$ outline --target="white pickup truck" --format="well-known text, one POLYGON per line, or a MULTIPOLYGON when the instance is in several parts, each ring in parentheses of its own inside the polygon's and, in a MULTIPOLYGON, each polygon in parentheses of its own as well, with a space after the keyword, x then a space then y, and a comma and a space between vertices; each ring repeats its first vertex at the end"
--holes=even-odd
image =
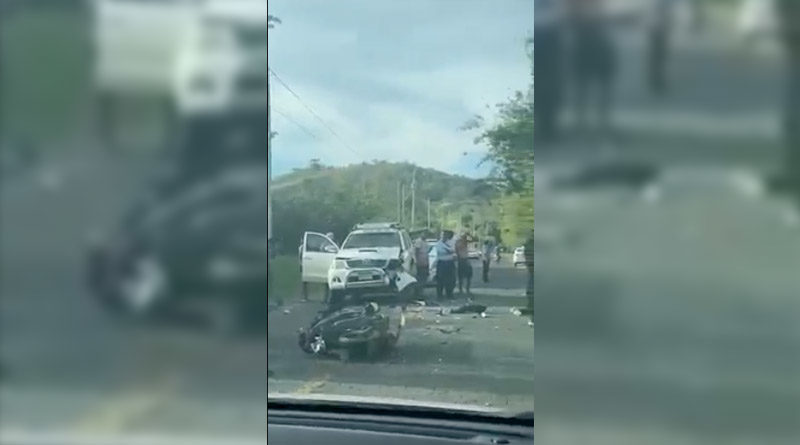
POLYGON ((93 0, 94 31, 93 35, 95 91, 103 98, 126 96, 143 97, 159 96, 165 99, 179 119, 200 116, 226 115, 249 109, 265 110, 267 105, 267 0, 93 0))
POLYGON ((388 292, 392 293, 405 288, 416 281, 413 276, 414 272, 413 243, 407 231, 395 223, 368 223, 358 225, 348 235, 339 248, 329 237, 318 233, 307 232, 300 250, 302 266, 302 281, 308 282, 326 283, 331 292, 331 301, 336 300, 347 295, 357 295, 388 292))

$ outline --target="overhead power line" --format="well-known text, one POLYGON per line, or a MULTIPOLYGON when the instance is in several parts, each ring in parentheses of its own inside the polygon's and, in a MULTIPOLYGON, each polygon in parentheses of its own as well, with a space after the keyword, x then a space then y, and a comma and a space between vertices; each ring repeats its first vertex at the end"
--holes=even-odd
POLYGON ((303 100, 289 85, 278 76, 272 68, 267 68, 272 75, 289 93, 293 95, 308 112, 316 119, 347 149, 361 158, 365 158, 362 154, 351 146, 323 119, 307 104, 303 100))
POLYGON ((304 126, 296 121, 288 115, 273 107, 273 111, 287 120, 296 126, 315 140, 320 140, 314 133, 304 126))

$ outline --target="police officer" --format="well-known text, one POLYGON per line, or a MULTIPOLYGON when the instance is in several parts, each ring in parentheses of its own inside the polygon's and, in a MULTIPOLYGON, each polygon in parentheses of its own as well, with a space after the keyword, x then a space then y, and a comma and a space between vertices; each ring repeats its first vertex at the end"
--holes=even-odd
POLYGON ((776 0, 777 14, 780 25, 780 36, 785 49, 787 61, 786 66, 787 82, 785 98, 784 123, 785 155, 785 179, 788 187, 798 205, 800 205, 800 2, 796 0, 776 0))

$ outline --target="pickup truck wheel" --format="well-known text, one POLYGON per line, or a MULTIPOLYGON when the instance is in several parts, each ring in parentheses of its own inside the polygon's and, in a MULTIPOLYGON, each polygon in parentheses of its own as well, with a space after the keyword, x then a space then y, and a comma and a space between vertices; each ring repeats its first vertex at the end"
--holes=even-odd
POLYGON ((330 290, 328 302, 327 303, 332 306, 333 306, 340 303, 346 296, 345 291, 343 290, 330 290))

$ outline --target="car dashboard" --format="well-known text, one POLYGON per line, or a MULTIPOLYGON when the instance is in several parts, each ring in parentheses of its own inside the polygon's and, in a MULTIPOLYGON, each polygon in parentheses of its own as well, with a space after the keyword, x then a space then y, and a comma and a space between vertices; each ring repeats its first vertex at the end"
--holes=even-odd
POLYGON ((434 445, 463 443, 476 444, 532 444, 534 440, 532 419, 528 425, 499 422, 490 422, 483 418, 468 419, 461 416, 451 419, 426 417, 415 413, 381 414, 369 414, 357 412, 327 412, 268 409, 268 440, 271 445, 296 444, 312 444, 349 445, 354 443, 387 445, 402 444, 434 445))

